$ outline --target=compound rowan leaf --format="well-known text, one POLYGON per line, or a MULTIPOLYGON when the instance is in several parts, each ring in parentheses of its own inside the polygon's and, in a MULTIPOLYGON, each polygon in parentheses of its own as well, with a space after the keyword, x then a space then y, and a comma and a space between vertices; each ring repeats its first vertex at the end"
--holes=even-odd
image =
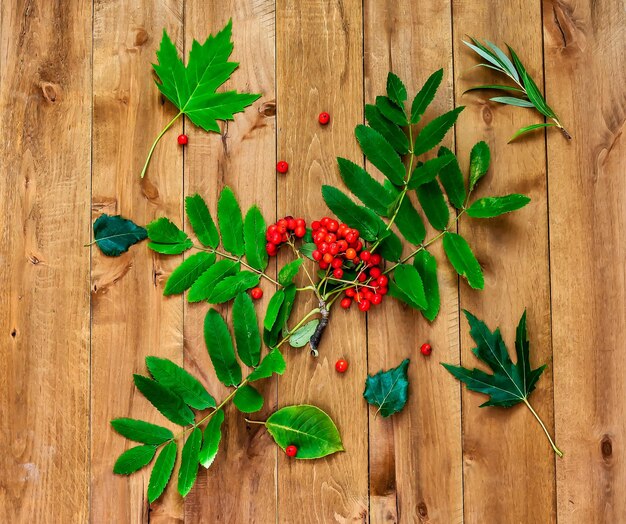
POLYGON ((438 157, 445 157, 452 154, 452 159, 444 166, 439 170, 439 179, 445 190, 451 204, 457 209, 462 209, 465 203, 466 193, 464 180, 456 156, 447 147, 441 147, 438 152, 438 157))
POLYGON ((205 201, 198 193, 185 198, 185 207, 188 218, 192 226, 194 232, 199 241, 205 246, 216 249, 219 244, 219 235, 215 224, 205 201))
POLYGON ((338 189, 332 186, 322 185, 322 195, 325 202, 331 211, 341 220, 351 227, 359 230, 361 237, 367 241, 375 241, 381 229, 381 223, 384 229, 385 225, 382 221, 374 212, 367 208, 355 204, 351 199, 338 189))
POLYGON ((220 304, 233 299, 240 293, 258 285, 260 278, 259 274, 248 271, 241 271, 225 278, 217 283, 207 299, 208 302, 214 304, 220 304))
POLYGON ((167 428, 143 421, 129 418, 118 418, 111 420, 112 427, 121 435, 131 440, 146 444, 159 445, 174 437, 172 431, 167 428))
POLYGON ((236 358, 232 340, 227 324, 219 313, 214 309, 210 309, 207 313, 204 323, 204 336, 206 346, 218 379, 226 386, 236 386, 240 384, 242 380, 242 370, 236 358))
POLYGON ((133 245, 147 237, 147 231, 133 222, 118 215, 114 216, 103 214, 97 218, 93 225, 94 240, 104 255, 114 257, 118 256, 125 252, 133 245))
POLYGON ((435 118, 424 126, 416 138, 414 144, 414 154, 418 156, 430 150, 442 141, 446 133, 455 123, 459 114, 464 109, 463 105, 435 118))
POLYGON ((399 186, 403 184, 405 173, 405 168, 399 155, 390 144, 386 141, 382 135, 373 129, 364 125, 357 125, 355 132, 356 136, 361 148, 367 159, 370 162, 377 168, 394 184, 399 186))
POLYGON ((415 255, 413 263, 421 278, 428 306, 422 311, 422 315, 428 320, 432 322, 438 314, 440 307, 440 298, 437 274, 437 262, 435 257, 424 248, 415 255))
POLYGON ((398 367, 385 371, 380 371, 374 375, 369 375, 366 379, 366 386, 363 395, 368 403, 378 407, 377 413, 379 412, 383 417, 387 417, 402 410, 406 403, 408 395, 408 381, 407 370, 410 360, 406 358, 398 367))
POLYGON ((179 254, 193 247, 193 243, 186 233, 178 228, 172 221, 165 217, 160 217, 147 225, 147 231, 149 240, 148 247, 154 251, 164 254, 179 254))
POLYGON ((381 134, 386 141, 393 147, 398 154, 403 155, 409 152, 409 142, 405 133, 402 128, 385 117, 375 105, 367 104, 365 107, 365 117, 370 127, 381 134))
POLYGON ((171 441, 162 449, 157 458, 150 477, 147 494, 149 502, 151 503, 158 499, 163 492, 169 481, 175 464, 177 452, 177 446, 176 441, 171 441))
POLYGON ((155 381, 141 375, 135 374, 134 381, 137 388, 156 409, 173 423, 183 426, 192 424, 194 420, 194 413, 185 403, 181 397, 169 388, 155 381))
POLYGON ((490 151, 488 146, 483 140, 474 145, 470 154, 470 167, 469 182, 470 192, 474 188, 479 179, 483 177, 488 171, 490 163, 490 151))
POLYGON ((218 283, 231 276, 239 272, 239 263, 229 260, 220 260, 212 265, 200 275, 192 285, 187 296, 189 302, 197 302, 208 299, 215 290, 218 283))
POLYGON ((217 207, 218 211, 218 222, 224 249, 233 255, 242 256, 245 250, 243 220, 242 213, 233 191, 229 187, 225 187, 222 191, 219 198, 217 207))
POLYGON ((270 377, 274 374, 282 375, 286 369, 286 363, 282 354, 278 348, 274 348, 265 356, 257 368, 253 371, 252 371, 248 377, 248 381, 250 382, 261 379, 270 377))
POLYGON ((153 458, 156 452, 156 446, 148 445, 141 445, 129 449, 119 456, 114 466, 113 471, 116 474, 128 475, 140 469, 148 464, 153 458))
POLYGON ((427 218, 431 225, 436 229, 443 231, 447 227, 449 220, 449 209, 444 198, 443 193, 437 180, 433 180, 418 187, 416 191, 418 199, 427 218))
POLYGON ((412 103, 410 124, 417 124, 427 108, 433 100, 437 90, 441 82, 443 75, 443 69, 440 69, 432 74, 427 80, 421 90, 416 95, 412 103))
POLYGON ((251 297, 246 293, 240 293, 235 299, 232 310, 232 314, 234 333, 239 357, 245 365, 253 367, 259 364, 261 348, 261 338, 257 322, 257 316, 251 297))
POLYGON ((467 210, 467 214, 471 217, 476 218, 490 218, 499 216, 503 214, 517 210, 525 206, 530 202, 530 198, 524 195, 518 194, 512 194, 498 197, 487 197, 476 200, 467 210))
POLYGON ((204 431, 202 448, 199 453, 199 462, 204 468, 209 468, 213 462, 218 451, 221 438, 221 426, 224 420, 224 412, 220 409, 215 412, 211 417, 204 431))
POLYGON ((263 396, 259 393, 257 389, 250 385, 248 384, 238 388, 233 398, 233 402, 239 411, 243 413, 252 413, 260 410, 263 406, 264 401, 263 396))
POLYGON ((471 250, 466 240, 461 236, 455 233, 446 232, 443 237, 443 247, 448 259, 456 271, 459 275, 466 278, 470 286, 475 289, 484 289, 484 279, 481 267, 471 250))
POLYGON ((213 265, 216 259, 215 253, 199 252, 184 260, 172 273, 168 279, 163 294, 167 296, 182 293, 191 287, 201 275, 213 265))
POLYGON ((183 447, 181 458, 181 462, 178 477, 178 490, 180 495, 184 497, 188 494, 196 480, 199 464, 199 455, 202 443, 202 431, 199 427, 195 427, 188 437, 183 447))
POLYGON ((338 157, 337 160, 341 177, 348 188, 365 206, 382 216, 386 216, 388 207, 392 204, 393 198, 384 186, 372 177, 360 166, 346 159, 338 157))
POLYGON ((251 267, 260 271, 264 271, 268 264, 268 256, 266 248, 266 241, 265 237, 266 231, 266 223, 260 210, 257 206, 252 206, 248 211, 245 217, 244 226, 244 233, 245 251, 247 262, 251 267))

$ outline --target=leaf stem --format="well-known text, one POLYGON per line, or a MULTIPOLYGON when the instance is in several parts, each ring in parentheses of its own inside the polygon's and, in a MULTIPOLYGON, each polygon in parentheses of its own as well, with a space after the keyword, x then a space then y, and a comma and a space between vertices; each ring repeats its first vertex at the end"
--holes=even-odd
POLYGON ((155 149, 157 144, 163 136, 172 126, 183 113, 179 112, 163 129, 158 135, 154 141, 150 149, 141 173, 141 178, 144 178, 146 172, 150 161, 155 149))
POLYGON ((528 408, 537 420, 541 426, 549 441, 554 451, 559 457, 563 457, 563 453, 556 445, 543 422, 539 416, 536 412, 532 407, 526 398, 522 398, 524 402, 528 408))
POLYGON ((266 424, 266 422, 264 421, 260 421, 252 420, 245 418, 245 421, 248 423, 252 424, 256 424, 265 426, 266 424))

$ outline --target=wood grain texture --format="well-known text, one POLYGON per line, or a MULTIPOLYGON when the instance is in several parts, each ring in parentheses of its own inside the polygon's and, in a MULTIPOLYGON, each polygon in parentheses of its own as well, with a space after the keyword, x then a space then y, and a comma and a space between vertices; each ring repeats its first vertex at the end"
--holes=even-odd
MULTIPOLYGON (((427 521, 453 523, 462 521, 463 499, 461 449, 460 387, 440 365, 440 361, 459 363, 459 332, 458 285, 455 271, 445 263, 440 242, 430 249, 439 261, 439 283, 442 300, 441 313, 432 325, 416 311, 388 297, 381 307, 371 310, 368 316, 368 365, 370 374, 397 366, 405 357, 412 359, 408 371, 411 385, 408 402, 403 412, 388 419, 373 416, 375 409, 370 409, 370 500, 371 522, 416 522, 427 521), (433 358, 424 358, 418 351, 423 342, 429 342, 434 348, 433 358)), ((453 83, 450 8, 449 2, 422 2, 417 10, 411 1, 388 3, 370 0, 365 2, 364 20, 365 92, 366 103, 373 103, 377 95, 385 94, 387 73, 392 70, 406 83, 409 94, 408 105, 430 74, 440 68, 444 68, 445 76, 436 98, 416 130, 434 117, 453 108, 453 83)), ((446 137, 445 145, 453 148, 453 132, 446 137)), ((427 238, 434 236, 433 229, 429 229, 427 238)), ((369 165, 368 170, 373 173, 376 169, 369 165)))
MULTIPOLYGON (((356 0, 292 1, 280 0, 277 4, 276 22, 277 70, 278 157, 290 163, 289 173, 278 180, 278 216, 289 214, 307 217, 309 221, 329 213, 320 195, 320 185, 326 183, 338 185, 340 181, 336 166, 336 155, 358 158, 358 146, 353 134, 354 126, 363 121, 362 18, 361 2, 356 0), (329 125, 320 127, 317 118, 320 111, 329 111, 332 119, 329 125)), ((324 334, 318 358, 310 357, 308 350, 286 350, 287 372, 279 381, 279 402, 281 406, 296 403, 313 403, 331 414, 341 433, 346 451, 320 461, 291 461, 280 453, 278 460, 278 521, 283 522, 366 522, 368 518, 368 495, 367 412, 361 397, 366 369, 366 338, 364 317, 355 310, 347 313, 336 307, 331 314, 331 325, 324 334), (342 357, 350 359, 350 370, 339 378, 334 369, 335 360, 342 357)), ((301 301, 292 314, 294 321, 317 304, 312 300, 305 304, 301 301)))
MULTIPOLYGON (((149 507, 146 496, 149 468, 128 477, 112 475, 112 467, 116 457, 132 444, 112 431, 108 422, 113 418, 129 416, 164 425, 170 425, 134 387, 132 373, 146 373, 144 357, 153 354, 182 364, 182 301, 180 297, 163 298, 162 294, 167 275, 181 258, 161 256, 151 252, 143 242, 118 258, 104 257, 96 247, 92 251, 92 469, 92 521, 97 522, 161 522, 182 518, 182 502, 174 489, 149 507)), ((182 13, 178 2, 96 2, 94 18, 93 80, 94 84, 93 145, 93 218, 103 212, 131 217, 136 223, 145 224, 158 216, 167 216, 180 225, 182 193, 182 155, 175 138, 182 127, 182 121, 167 133, 157 148, 145 178, 140 180, 140 172, 152 140, 176 113, 175 108, 161 97, 151 77, 151 66, 164 27, 182 50, 182 13)))
POLYGON ((544 3, 545 62, 547 99, 567 125, 574 138, 569 143, 558 133, 548 133, 550 236, 556 423, 556 435, 565 451, 564 459, 557 462, 558 519, 562 524, 623 522, 626 518, 626 461, 624 454, 626 439, 626 387, 624 383, 626 324, 626 283, 624 269, 626 257, 626 158, 623 133, 626 116, 624 41, 626 37, 623 6, 616 2, 550 1, 544 3))
MULTIPOLYGON (((529 73, 542 85, 542 54, 541 13, 539 7, 520 0, 494 5, 489 2, 454 2, 453 13, 457 105, 468 105, 459 118, 457 129, 457 152, 462 168, 466 173, 471 147, 480 140, 485 140, 491 148, 491 169, 478 185, 475 197, 519 193, 527 194, 533 201, 521 211, 495 219, 480 221, 466 217, 459 222, 459 231, 469 242, 484 270, 485 289, 479 292, 471 290, 464 281, 461 286, 461 307, 470 311, 493 329, 499 326, 509 348, 513 349, 515 329, 524 309, 528 308, 528 325, 533 366, 549 363, 530 401, 552 429, 552 383, 545 143, 541 132, 509 145, 507 141, 519 127, 540 121, 537 112, 488 102, 489 93, 480 91, 463 95, 463 91, 476 84, 493 83, 485 68, 469 69, 478 62, 475 54, 460 42, 469 35, 488 39, 498 44, 511 43, 518 49, 529 73)), ((466 523, 546 523, 555 521, 554 455, 540 427, 524 405, 509 409, 479 408, 484 396, 463 390, 464 513, 466 523)), ((478 361, 471 352, 473 345, 465 318, 461 322, 463 365, 474 368, 478 361)))
POLYGON ((0 404, 0 470, 0 522, 43 522, 52 514, 62 522, 76 522, 88 519, 89 475, 89 250, 81 247, 89 241, 89 198, 91 86, 89 55, 91 44, 91 8, 86 5, 80 7, 68 1, 0 3, 0 204, 0 386, 3 394, 0 404))
MULTIPOLYGON (((208 34, 220 30, 232 16, 235 47, 232 59, 241 64, 224 88, 263 94, 261 98, 232 121, 222 125, 222 134, 206 133, 186 120, 185 129, 190 138, 185 160, 185 193, 189 195, 197 192, 205 198, 215 218, 219 192, 227 185, 233 189, 245 214, 251 205, 258 203, 266 220, 272 221, 275 213, 275 92, 274 75, 273 0, 246 2, 221 0, 212 2, 188 2, 185 16, 187 40, 185 45, 189 50, 193 38, 203 41, 208 34)), ((232 404, 227 408, 219 454, 209 470, 201 468, 196 486, 185 501, 185 520, 189 522, 229 522, 264 523, 274 521, 276 512, 276 448, 262 425, 246 425, 244 416, 232 404)), ((224 398, 229 391, 217 380, 204 343, 203 324, 208 304, 185 304, 185 367, 201 378, 215 398, 224 398)), ((255 384, 266 400, 262 411, 248 416, 253 419, 264 420, 276 407, 276 379, 266 379, 255 384)), ((261 319, 274 285, 264 280, 261 285, 266 294, 256 310, 261 319)), ((218 308, 230 323, 231 304, 218 308)))

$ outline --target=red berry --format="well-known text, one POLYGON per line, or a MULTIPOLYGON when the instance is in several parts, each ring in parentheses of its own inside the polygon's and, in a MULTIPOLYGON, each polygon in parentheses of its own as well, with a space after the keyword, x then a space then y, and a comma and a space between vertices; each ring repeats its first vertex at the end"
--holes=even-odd
POLYGON ((177 139, 179 145, 187 145, 188 143, 188 136, 185 134, 180 134, 177 139))
POLYGON ((352 302, 351 298, 345 297, 340 301, 340 305, 343 309, 347 309, 351 306, 352 302))
POLYGON ((384 295, 388 293, 388 288, 383 286, 382 286, 377 289, 377 293, 381 295, 384 295))
POLYGON ((298 226, 297 228, 296 226, 294 233, 296 237, 300 238, 304 237, 306 233, 306 229, 304 227, 298 226))
POLYGON ((294 231, 296 227, 296 220, 292 218, 291 218, 286 221, 288 222, 287 229, 294 231))
POLYGON ((426 343, 425 343, 421 346, 420 350, 421 354, 425 356, 429 356, 432 352, 432 348, 430 344, 426 343))
POLYGON ((285 452, 288 457, 295 457, 297 453, 298 450, 296 446, 294 445, 290 445, 285 448, 285 452))
POLYGON ((382 260, 380 255, 378 254, 373 254, 370 259, 370 263, 372 266, 376 266, 380 264, 382 260))
POLYGON ((321 252, 318 250, 314 250, 312 253, 312 257, 315 261, 319 261, 321 260, 323 256, 321 252))
POLYGON ((355 258, 356 256, 356 252, 353 248, 349 248, 348 250, 347 248, 345 255, 348 260, 351 260, 355 258))
POLYGON ((305 227, 306 225, 306 224, 305 220, 301 218, 297 218, 296 221, 296 227, 305 227))
POLYGON ((329 267, 329 263, 328 263, 323 260, 322 259, 319 263, 319 265, 320 269, 325 270, 329 267))
POLYGON ((362 251, 360 255, 361 260, 365 261, 363 262, 367 262, 370 260, 371 254, 369 251, 362 251))
POLYGON ((263 291, 260 287, 256 287, 251 290, 251 295, 253 299, 257 300, 263 297, 263 291))
POLYGON ((342 278, 344 273, 342 269, 340 268, 336 268, 333 272, 333 277, 337 279, 341 279, 342 278))
POLYGON ((358 306, 359 310, 365 312, 369 310, 371 305, 370 301, 366 299, 362 299, 359 303, 358 306))
POLYGON ((348 362, 344 359, 340 359, 336 362, 335 367, 336 371, 340 373, 344 373, 347 371, 348 367, 348 362))
POLYGON ((375 294, 373 294, 370 300, 371 300, 372 304, 376 305, 381 304, 383 296, 377 293, 375 294))
POLYGON ((313 221, 311 225, 313 231, 317 231, 321 226, 320 222, 318 221, 313 221))
POLYGON ((372 278, 376 279, 381 276, 381 271, 378 267, 374 267, 370 269, 369 274, 372 278))
POLYGON ((285 161, 279 161, 276 166, 276 170, 280 173, 283 174, 287 173, 289 166, 287 162, 285 161))
POLYGON ((382 287, 383 287, 387 286, 388 282, 388 277, 384 275, 382 275, 377 278, 377 284, 382 287))
POLYGON ((368 277, 364 274, 366 273, 359 273, 357 277, 357 280, 360 282, 364 282, 367 278, 368 277))
POLYGON ((345 293, 347 297, 355 297, 356 293, 355 289, 353 288, 349 288, 345 290, 345 293))
POLYGON ((325 253, 323 257, 323 261, 328 264, 331 264, 333 260, 333 256, 329 253, 325 253))
POLYGON ((282 241, 282 236, 281 234, 277 232, 272 235, 271 239, 270 239, 273 244, 277 245, 281 243, 282 241))
POLYGON ((321 112, 323 113, 320 113, 318 119, 320 124, 324 125, 328 124, 330 120, 330 116, 329 113, 325 112, 321 112))
POLYGON ((331 219, 328 224, 328 230, 332 232, 337 232, 339 227, 339 223, 335 220, 331 219))

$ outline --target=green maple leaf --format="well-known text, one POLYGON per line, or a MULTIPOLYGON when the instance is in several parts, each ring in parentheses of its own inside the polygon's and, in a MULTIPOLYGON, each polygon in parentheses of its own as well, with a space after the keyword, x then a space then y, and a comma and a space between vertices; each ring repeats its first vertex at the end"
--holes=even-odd
POLYGON ((477 358, 489 366, 494 373, 490 374, 477 368, 472 369, 448 364, 442 364, 448 371, 467 386, 470 390, 486 394, 491 398, 480 407, 491 406, 510 407, 522 402, 528 407, 540 424, 549 440, 554 450, 561 457, 562 453, 555 445, 544 424, 528 401, 528 397, 535 388, 538 380, 546 366, 544 365, 532 370, 530 363, 530 350, 526 326, 526 311, 522 316, 517 328, 515 345, 516 349, 517 362, 513 363, 498 328, 493 332, 481 321, 468 312, 464 311, 470 326, 470 333, 477 345, 472 351, 477 358))
POLYGON ((228 79, 240 63, 228 61, 234 46, 232 40, 232 19, 217 35, 210 35, 202 45, 194 39, 186 67, 183 62, 174 44, 164 29, 160 47, 156 54, 158 63, 152 65, 158 77, 156 84, 161 93, 179 109, 179 113, 172 119, 156 138, 150 150, 141 175, 144 176, 151 157, 159 140, 181 115, 185 115, 197 126, 208 132, 221 132, 217 120, 234 120, 234 114, 241 112, 261 96, 260 94, 240 93, 236 91, 215 92, 228 79))

